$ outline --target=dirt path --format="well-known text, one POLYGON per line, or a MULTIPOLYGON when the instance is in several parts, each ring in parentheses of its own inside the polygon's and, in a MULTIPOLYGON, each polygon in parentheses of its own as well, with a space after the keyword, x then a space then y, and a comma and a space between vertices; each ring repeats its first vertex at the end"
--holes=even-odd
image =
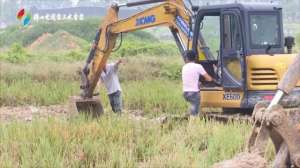
POLYGON ((0 122, 20 121, 31 121, 35 118, 47 118, 51 116, 52 117, 67 118, 68 114, 67 111, 67 107, 63 105, 54 105, 52 106, 38 106, 40 107, 33 106, 29 106, 9 107, 0 107, 0 122))
MULTIPOLYGON (((22 121, 26 121, 29 122, 33 120, 34 119, 45 119, 49 117, 55 117, 59 118, 66 119, 71 115, 68 111, 68 107, 67 105, 63 105, 41 106, 33 106, 27 105, 29 106, 7 107, 9 106, 0 107, 0 122, 22 121)), ((130 119, 138 121, 143 121, 147 120, 159 123, 163 123, 168 119, 164 116, 156 118, 149 118, 143 117, 140 111, 130 111, 124 110, 124 114, 126 114, 130 119)))

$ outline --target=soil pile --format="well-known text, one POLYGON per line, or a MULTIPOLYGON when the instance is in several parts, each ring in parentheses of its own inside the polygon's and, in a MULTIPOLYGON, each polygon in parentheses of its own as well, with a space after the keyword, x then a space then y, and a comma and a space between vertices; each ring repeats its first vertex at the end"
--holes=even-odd
POLYGON ((72 50, 83 49, 87 42, 84 40, 65 31, 57 31, 55 34, 45 33, 39 37, 31 44, 27 47, 29 50, 38 51, 47 51, 51 52, 64 51, 72 50))
POLYGON ((255 168, 267 168, 267 161, 263 158, 260 156, 256 154, 245 153, 241 153, 234 158, 233 159, 224 161, 220 163, 215 164, 213 167, 214 168, 255 168))
POLYGON ((37 49, 40 45, 41 44, 43 44, 45 40, 51 37, 52 36, 54 36, 50 33, 45 33, 43 34, 39 37, 31 44, 28 46, 28 49, 33 50, 37 49))

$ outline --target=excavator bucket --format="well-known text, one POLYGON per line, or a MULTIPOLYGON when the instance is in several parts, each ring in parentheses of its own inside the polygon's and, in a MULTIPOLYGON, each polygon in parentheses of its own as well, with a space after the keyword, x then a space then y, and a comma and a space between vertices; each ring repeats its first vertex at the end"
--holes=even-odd
POLYGON ((102 113, 103 115, 103 108, 101 103, 99 97, 95 96, 92 98, 83 98, 75 96, 76 97, 71 97, 70 100, 69 108, 71 112, 71 113, 75 114, 80 113, 87 115, 85 116, 90 116, 94 118, 98 118, 102 113))

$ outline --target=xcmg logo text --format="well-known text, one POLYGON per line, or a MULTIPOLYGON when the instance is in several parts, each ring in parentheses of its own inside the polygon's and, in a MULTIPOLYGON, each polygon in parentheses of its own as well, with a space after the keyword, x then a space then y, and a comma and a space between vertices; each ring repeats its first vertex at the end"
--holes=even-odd
POLYGON ((156 19, 155 15, 150 15, 152 16, 147 16, 139 18, 136 19, 136 26, 137 26, 148 24, 153 23, 157 20, 156 19))

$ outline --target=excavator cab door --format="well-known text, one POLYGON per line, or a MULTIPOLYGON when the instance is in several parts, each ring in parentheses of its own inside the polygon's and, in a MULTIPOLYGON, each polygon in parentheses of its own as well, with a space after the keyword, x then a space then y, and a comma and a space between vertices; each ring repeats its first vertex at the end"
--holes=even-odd
POLYGON ((242 32, 241 30, 242 28, 239 15, 239 12, 233 11, 226 11, 222 13, 221 20, 221 57, 222 75, 222 79, 223 87, 227 90, 233 89, 242 90, 243 88, 243 63, 244 58, 243 49, 242 32))
MULTIPOLYGON (((216 31, 220 31, 219 42, 220 42, 220 46, 217 59, 213 61, 207 58, 209 64, 213 63, 218 69, 214 72, 215 76, 210 74, 208 70, 213 68, 206 67, 206 62, 200 62, 211 76, 213 76, 220 83, 220 87, 210 87, 204 86, 201 90, 201 104, 205 106, 224 107, 222 108, 231 107, 240 108, 241 106, 242 99, 244 95, 244 63, 243 40, 241 15, 238 10, 232 9, 234 10, 225 10, 220 12, 219 10, 214 11, 210 10, 206 11, 202 11, 199 16, 202 20, 202 25, 204 25, 204 29, 202 28, 201 32, 203 32, 204 39, 209 39, 209 37, 214 38, 211 34, 208 35, 204 34, 210 31, 205 29, 205 21, 209 17, 214 17, 219 18, 219 22, 214 23, 219 25, 219 30, 214 30, 216 31)), ((207 46, 212 46, 209 42, 207 46)), ((217 35, 217 32, 213 33, 217 35)))
POLYGON ((238 10, 226 10, 221 13, 221 47, 220 51, 221 57, 221 77, 222 85, 224 90, 223 101, 224 105, 229 104, 232 106, 240 107, 241 102, 244 95, 244 82, 245 84, 244 77, 244 62, 245 56, 243 50, 243 36, 241 14, 238 10))

